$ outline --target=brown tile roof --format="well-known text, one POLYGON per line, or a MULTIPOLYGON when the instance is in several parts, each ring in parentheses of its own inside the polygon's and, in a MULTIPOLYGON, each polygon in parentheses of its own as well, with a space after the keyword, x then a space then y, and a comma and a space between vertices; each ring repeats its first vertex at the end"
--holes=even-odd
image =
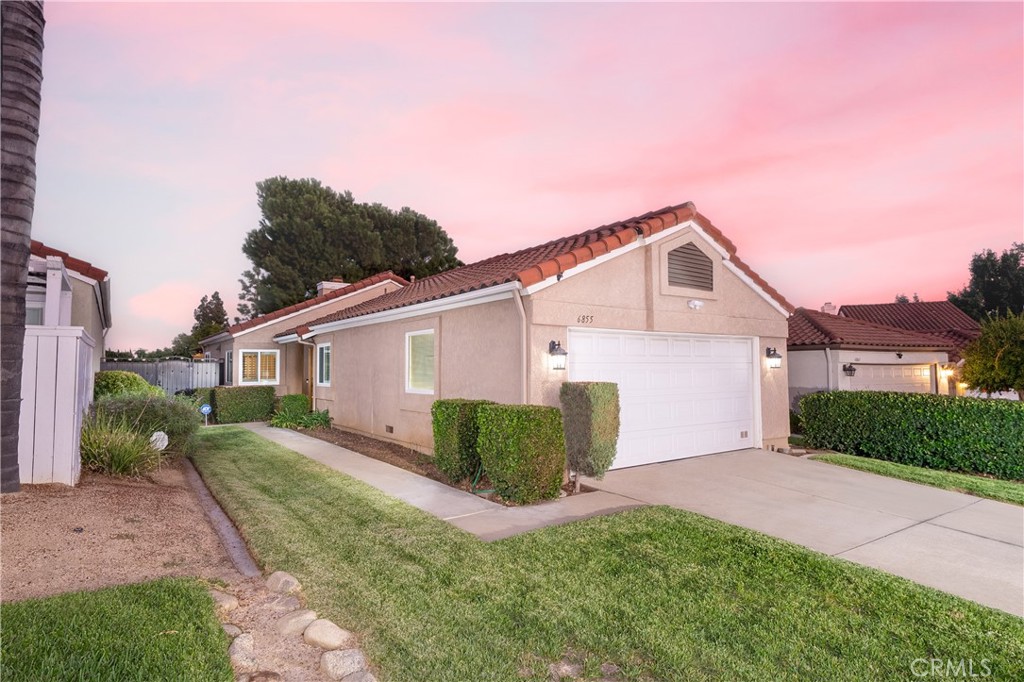
POLYGON ((228 327, 219 333, 206 338, 210 338, 226 332, 233 335, 246 330, 269 323, 286 316, 330 301, 356 292, 382 282, 391 281, 405 287, 410 285, 408 281, 390 271, 386 271, 337 289, 331 290, 318 296, 306 300, 228 327))
POLYGON ((49 256, 55 256, 61 258, 66 269, 74 271, 84 276, 98 281, 102 281, 107 278, 108 272, 93 265, 89 262, 72 257, 66 252, 47 246, 41 242, 36 240, 31 240, 31 254, 38 257, 45 258, 49 256))
POLYGON ((813 347, 900 348, 952 350, 954 344, 933 334, 920 333, 803 308, 798 308, 789 318, 788 348, 813 347))
POLYGON ((980 335, 980 324, 949 301, 937 301, 933 302, 921 302, 845 305, 840 307, 839 314, 850 318, 933 335, 953 344, 954 350, 949 358, 953 361, 958 361, 963 348, 980 335))
MULTIPOLYGON (((310 327, 430 301, 516 281, 528 287, 635 241, 640 234, 649 237, 688 220, 694 220, 713 239, 728 252, 730 261, 762 288, 787 311, 793 311, 792 305, 736 255, 736 247, 706 218, 697 211, 692 203, 688 202, 555 240, 509 254, 503 254, 421 279, 405 288, 307 323, 310 327)), ((296 330, 287 330, 276 337, 292 334, 296 330)))

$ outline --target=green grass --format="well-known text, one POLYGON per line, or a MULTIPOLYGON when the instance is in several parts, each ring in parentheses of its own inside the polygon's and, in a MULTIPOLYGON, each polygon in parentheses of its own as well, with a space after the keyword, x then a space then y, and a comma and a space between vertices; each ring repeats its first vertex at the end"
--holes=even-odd
POLYGON ((663 507, 646 508, 542 530, 488 544, 406 504, 244 430, 204 430, 196 460, 202 474, 267 570, 287 570, 301 579, 310 608, 359 633, 382 681, 494 680, 547 679, 547 664, 567 657, 584 664, 587 678, 597 679, 603 662, 618 664, 628 680, 860 680, 913 679, 910 667, 915 658, 987 659, 996 679, 1024 679, 1024 620, 872 570, 697 515, 663 507))
POLYGON ((942 471, 846 454, 830 453, 811 457, 815 460, 944 489, 967 493, 981 497, 1020 505, 1024 505, 1024 483, 989 478, 980 476, 942 471))
POLYGON ((197 580, 176 578, 0 605, 2 632, 0 675, 4 682, 76 680, 144 681, 163 680, 234 680, 227 652, 227 640, 216 617, 212 600, 204 587, 197 580))

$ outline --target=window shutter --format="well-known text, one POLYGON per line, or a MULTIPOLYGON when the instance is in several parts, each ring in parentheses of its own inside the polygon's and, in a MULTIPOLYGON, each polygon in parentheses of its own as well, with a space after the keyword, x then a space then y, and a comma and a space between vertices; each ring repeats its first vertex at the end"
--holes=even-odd
POLYGON ((710 258, 706 255, 693 243, 688 243, 669 252, 668 257, 668 285, 710 291, 714 289, 713 274, 713 264, 710 258))
POLYGON ((258 353, 242 353, 242 382, 255 382, 259 380, 258 369, 258 353))
POLYGON ((277 357, 276 353, 260 353, 260 381, 267 381, 271 382, 276 381, 277 361, 277 357))

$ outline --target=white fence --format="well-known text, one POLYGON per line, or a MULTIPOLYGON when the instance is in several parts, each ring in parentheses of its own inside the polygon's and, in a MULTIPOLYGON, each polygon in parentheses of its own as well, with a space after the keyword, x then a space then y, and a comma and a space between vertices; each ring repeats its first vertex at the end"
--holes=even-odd
POLYGON ((55 483, 76 485, 80 472, 80 434, 83 415, 92 398, 93 388, 92 354, 95 342, 82 327, 43 327, 28 326, 26 330, 22 374, 22 399, 19 436, 19 465, 21 482, 26 484, 55 483))
POLYGON ((187 389, 217 387, 221 384, 220 375, 221 369, 219 360, 195 360, 174 358, 170 359, 141 361, 117 360, 104 360, 101 364, 101 370, 105 371, 112 370, 127 371, 139 374, 151 384, 163 388, 170 396, 181 390, 187 389))

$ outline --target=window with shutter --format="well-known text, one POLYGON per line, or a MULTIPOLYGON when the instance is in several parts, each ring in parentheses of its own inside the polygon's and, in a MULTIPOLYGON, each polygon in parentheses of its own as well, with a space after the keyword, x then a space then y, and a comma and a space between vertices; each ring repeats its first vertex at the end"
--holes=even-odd
POLYGON ((712 260, 706 255, 694 243, 688 243, 669 252, 667 256, 667 262, 668 282, 670 286, 682 287, 707 291, 714 291, 714 270, 712 260))
POLYGON ((279 350, 241 350, 241 379, 240 384, 278 384, 279 350))

